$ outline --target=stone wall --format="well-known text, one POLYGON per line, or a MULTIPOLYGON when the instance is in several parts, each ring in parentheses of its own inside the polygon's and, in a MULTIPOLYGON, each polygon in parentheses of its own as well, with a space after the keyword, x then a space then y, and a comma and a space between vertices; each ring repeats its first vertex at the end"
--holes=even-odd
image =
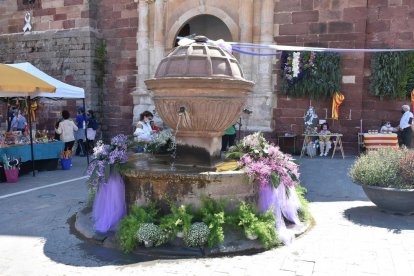
MULTIPOLYGON (((35 66, 50 75, 69 84, 82 87, 85 89, 87 108, 95 109, 96 105, 95 95, 97 91, 93 69, 93 61, 95 53, 95 46, 98 39, 97 34, 92 29, 72 29, 74 30, 51 31, 11 34, 6 34, 0 35, 0 63, 7 63, 30 62, 35 66)), ((61 101, 41 100, 37 113, 38 129, 46 129, 53 130, 55 121, 60 117, 60 111, 64 108, 68 108, 74 116, 76 113, 76 106, 82 106, 82 100, 61 101)))
MULTIPOLYGON (((274 22, 278 25, 275 34, 275 41, 279 44, 288 45, 342 48, 400 48, 413 46, 413 25, 414 1, 402 0, 385 1, 351 0, 338 1, 322 0, 281 0, 276 3, 274 22)), ((340 120, 334 122, 330 119, 331 115, 332 100, 314 102, 304 98, 300 99, 286 97, 276 86, 275 90, 278 95, 277 106, 274 110, 275 131, 278 135, 287 132, 303 133, 303 117, 310 103, 316 107, 317 113, 321 119, 328 118, 328 122, 334 130, 344 134, 344 145, 348 152, 357 150, 357 134, 359 130, 360 120, 363 119, 363 129, 378 129, 383 120, 391 120, 394 125, 398 124, 400 106, 407 101, 381 101, 378 97, 369 96, 370 54, 350 53, 341 55, 342 79, 342 92, 345 96, 345 100, 340 108, 340 120)), ((278 62, 275 66, 276 75, 280 75, 280 64, 278 62)))
POLYGON ((108 138, 119 133, 132 134, 133 106, 131 94, 135 88, 136 84, 136 73, 137 69, 136 60, 138 19, 137 4, 130 0, 102 0, 99 2, 98 15, 98 28, 106 45, 107 53, 107 72, 103 91, 104 97, 102 119, 103 125, 104 137, 108 138))

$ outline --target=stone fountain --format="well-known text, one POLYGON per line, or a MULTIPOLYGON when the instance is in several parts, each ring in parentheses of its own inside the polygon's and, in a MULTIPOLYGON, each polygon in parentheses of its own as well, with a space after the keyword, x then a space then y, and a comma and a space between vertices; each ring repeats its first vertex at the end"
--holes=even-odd
POLYGON ((160 63, 153 79, 145 81, 146 85, 152 92, 157 112, 162 119, 171 129, 175 130, 177 145, 175 167, 173 172, 170 168, 170 157, 162 158, 151 155, 131 156, 130 165, 134 166, 123 173, 126 186, 126 197, 128 206, 135 202, 139 205, 145 204, 149 200, 155 200, 162 205, 171 201, 180 204, 191 204, 195 207, 200 206, 200 196, 207 195, 217 199, 225 197, 237 201, 242 200, 255 201, 257 197, 256 190, 247 176, 242 172, 213 172, 215 163, 220 160, 221 137, 226 129, 238 120, 246 103, 248 95, 254 86, 253 82, 245 80, 239 63, 232 55, 216 45, 209 43, 206 37, 200 36, 195 38, 195 42, 189 45, 177 47, 167 56, 160 63))

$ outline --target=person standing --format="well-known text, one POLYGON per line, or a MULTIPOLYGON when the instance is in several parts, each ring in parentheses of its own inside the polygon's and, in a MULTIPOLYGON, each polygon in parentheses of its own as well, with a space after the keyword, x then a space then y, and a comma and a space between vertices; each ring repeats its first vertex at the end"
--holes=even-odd
POLYGON ((14 131, 21 131, 22 133, 25 131, 27 123, 26 118, 21 114, 20 110, 17 110, 16 109, 14 118, 12 119, 11 126, 11 130, 14 131))
POLYGON ((231 126, 225 130, 224 134, 222 137, 222 144, 221 151, 227 151, 227 148, 229 148, 235 145, 236 131, 236 129, 234 125, 231 126))
POLYGON ((71 150, 75 142, 75 138, 74 134, 78 129, 78 128, 72 120, 69 120, 70 116, 70 115, 69 111, 63 109, 62 113, 63 121, 60 122, 57 129, 55 129, 55 133, 60 134, 60 140, 64 142, 65 146, 64 151, 71 150))
POLYGON ((402 145, 406 146, 407 148, 411 148, 411 143, 412 131, 411 126, 413 118, 413 114, 414 113, 410 112, 410 105, 403 105, 401 110, 402 116, 400 120, 399 128, 402 142, 402 145))
POLYGON ((96 131, 98 128, 98 124, 93 111, 92 110, 88 110, 86 117, 87 125, 87 149, 91 155, 93 152, 94 144, 96 135, 96 131))
POLYGON ((86 122, 85 113, 83 108, 78 108, 78 113, 75 120, 78 129, 75 134, 77 145, 75 153, 76 156, 86 156, 85 143, 86 139, 85 130, 86 122))

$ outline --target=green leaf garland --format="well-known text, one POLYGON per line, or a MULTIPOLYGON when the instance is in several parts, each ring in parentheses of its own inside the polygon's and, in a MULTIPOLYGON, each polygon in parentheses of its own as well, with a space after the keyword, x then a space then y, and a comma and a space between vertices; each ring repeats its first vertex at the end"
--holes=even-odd
POLYGON ((414 53, 410 52, 382 52, 380 53, 373 53, 371 60, 371 70, 370 93, 375 96, 384 97, 388 99, 404 99, 409 95, 414 87, 414 53))
MULTIPOLYGON (((318 100, 330 98, 336 92, 340 91, 341 87, 341 78, 340 57, 339 53, 317 52, 315 55, 313 68, 299 80, 293 83, 288 81, 285 75, 285 70, 283 70, 284 65, 284 61, 282 58, 282 77, 281 90, 287 95, 293 97, 307 97, 318 100)), ((309 52, 301 52, 301 57, 306 60, 309 55, 309 52)))

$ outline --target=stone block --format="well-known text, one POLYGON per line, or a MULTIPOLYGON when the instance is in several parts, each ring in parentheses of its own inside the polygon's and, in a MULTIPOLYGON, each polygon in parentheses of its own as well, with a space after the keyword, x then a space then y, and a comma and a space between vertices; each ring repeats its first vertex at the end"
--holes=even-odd
POLYGON ((321 22, 330 21, 334 21, 341 20, 342 16, 342 11, 331 10, 327 9, 329 10, 319 10, 319 21, 321 22))
POLYGON ((343 11, 343 20, 345 21, 349 21, 353 22, 357 21, 361 19, 366 19, 368 13, 368 9, 365 7, 354 7, 352 8, 345 8, 343 11))
POLYGON ((33 15, 35 18, 38 17, 46 15, 52 15, 56 14, 56 8, 48 8, 44 9, 37 9, 33 11, 33 15))
POLYGON ((275 42, 283 44, 284 43, 288 43, 290 44, 292 42, 296 42, 296 40, 297 36, 293 35, 284 35, 282 36, 278 36, 274 38, 275 42))
POLYGON ((66 29, 74 28, 75 26, 75 20, 66 20, 64 21, 63 22, 63 28, 66 29))
POLYGON ((300 11, 301 9, 301 1, 299 0, 280 0, 279 2, 275 2, 275 11, 279 12, 296 11, 300 11))
POLYGON ((400 32, 402 33, 397 33, 397 39, 402 40, 406 40, 410 41, 413 40, 413 33, 411 32, 400 32))
POLYGON ((317 11, 303 11, 299 12, 292 12, 292 22, 296 24, 297 23, 313 22, 317 22, 319 18, 319 12, 317 11))
POLYGON ((316 10, 329 10, 330 8, 331 0, 314 0, 313 7, 316 10))
POLYGON ((294 35, 307 34, 308 32, 308 24, 304 23, 299 23, 297 24, 290 24, 280 25, 279 30, 279 34, 282 35, 294 35))
POLYGON ((53 20, 57 21, 60 20, 65 20, 67 19, 67 15, 65 14, 56 14, 53 16, 53 20))
POLYGON ((301 0, 301 9, 304 10, 312 10, 313 8, 313 4, 314 0, 301 0))
POLYGON ((310 23, 309 26, 309 32, 312 34, 319 34, 326 33, 327 31, 327 23, 310 23))
POLYGON ((335 22, 329 22, 328 25, 328 32, 331 33, 349 33, 353 31, 353 24, 349 22, 337 21, 335 22))
POLYGON ((84 0, 64 0, 64 6, 80 5, 83 5, 84 4, 84 0))
POLYGON ((388 0, 368 0, 368 5, 369 9, 371 7, 378 7, 387 6, 388 4, 388 0))
POLYGON ((407 14, 407 8, 403 6, 399 6, 397 7, 380 7, 379 14, 379 19, 394 19, 405 18, 407 14))
POLYGON ((273 23, 276 24, 287 24, 292 23, 292 13, 283 12, 279 12, 274 14, 274 18, 273 23))
POLYGON ((348 6, 351 7, 366 7, 367 5, 367 1, 369 0, 349 0, 348 2, 348 6))

